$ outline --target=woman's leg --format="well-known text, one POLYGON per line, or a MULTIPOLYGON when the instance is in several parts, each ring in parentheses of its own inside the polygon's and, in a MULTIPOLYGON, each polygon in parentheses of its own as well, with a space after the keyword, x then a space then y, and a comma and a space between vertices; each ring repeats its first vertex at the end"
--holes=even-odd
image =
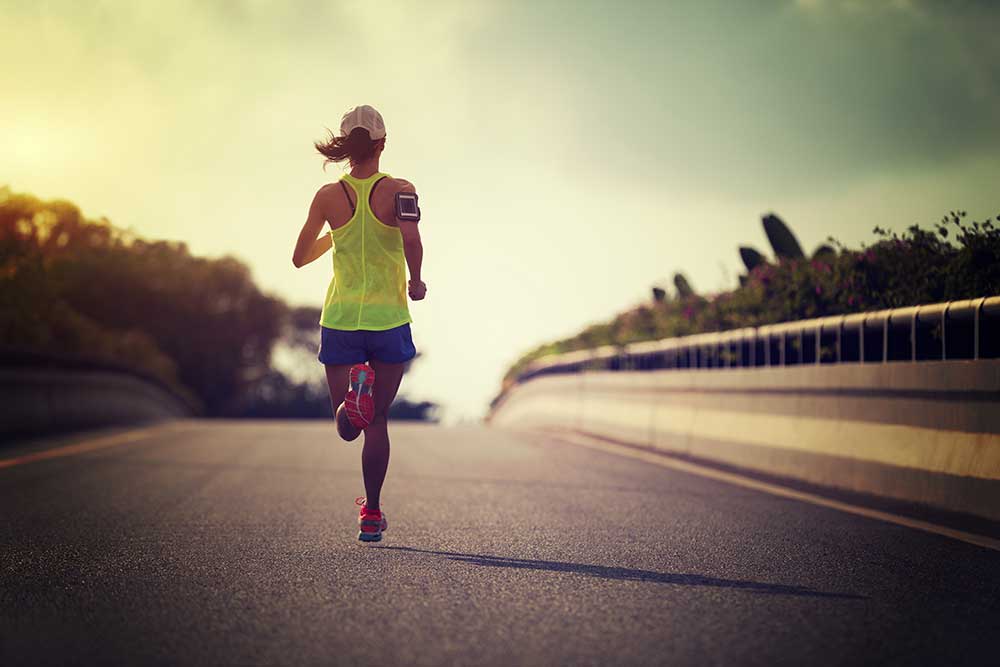
POLYGON ((405 364, 382 363, 374 360, 369 363, 375 371, 374 400, 375 408, 374 417, 370 425, 364 429, 365 437, 362 455, 362 465, 366 494, 366 506, 374 510, 380 509, 380 493, 385 478, 389 460, 390 444, 387 429, 387 418, 388 410, 396 395, 405 369, 405 364))
POLYGON ((357 437, 357 433, 348 433, 343 429, 353 428, 346 419, 337 419, 337 410, 342 403, 349 388, 349 373, 352 365, 325 365, 326 374, 334 419, 340 436, 346 440, 352 440, 357 437))

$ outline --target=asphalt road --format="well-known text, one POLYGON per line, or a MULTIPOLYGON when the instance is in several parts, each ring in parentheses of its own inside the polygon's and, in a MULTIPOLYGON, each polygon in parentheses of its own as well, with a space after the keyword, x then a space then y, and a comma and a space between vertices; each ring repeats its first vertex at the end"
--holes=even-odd
POLYGON ((0 664, 237 664, 241 665, 426 664, 495 665, 660 664, 725 665, 999 664, 1000 654, 1000 553, 928 533, 778 497, 599 451, 478 427, 392 426, 393 456, 383 502, 390 526, 380 546, 357 543, 355 496, 362 495, 358 445, 341 443, 328 423, 190 422, 146 440, 0 469, 0 664))

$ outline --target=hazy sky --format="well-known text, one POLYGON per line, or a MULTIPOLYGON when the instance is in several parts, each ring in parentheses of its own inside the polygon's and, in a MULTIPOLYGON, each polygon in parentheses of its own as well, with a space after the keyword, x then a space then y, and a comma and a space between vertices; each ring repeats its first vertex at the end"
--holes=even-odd
POLYGON ((749 2, 298 2, 178 1, 170 3, 0 0, 0 183, 38 196, 70 198, 90 217, 105 216, 148 237, 185 240, 198 254, 234 254, 249 263, 259 284, 293 303, 320 305, 331 273, 329 256, 300 271, 291 267, 291 248, 316 188, 340 177, 335 165, 324 172, 311 144, 351 106, 369 103, 382 111, 389 132, 382 170, 414 181, 421 196, 428 300, 412 305, 415 341, 426 356, 403 385, 411 396, 443 401, 453 416, 479 416, 509 362, 540 342, 567 335, 647 298, 649 287, 682 269, 701 292, 732 287, 741 268, 735 246, 747 242, 768 250, 758 218, 774 210, 790 223, 808 250, 832 235, 850 244, 870 241, 874 224, 901 230, 914 222, 930 223, 954 207, 984 218, 1000 211, 1000 4, 992 2, 782 0, 749 2))

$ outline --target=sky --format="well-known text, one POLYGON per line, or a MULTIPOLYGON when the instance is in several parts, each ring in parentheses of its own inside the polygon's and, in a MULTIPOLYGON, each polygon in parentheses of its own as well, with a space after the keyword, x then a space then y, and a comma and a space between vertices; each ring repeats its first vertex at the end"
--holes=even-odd
POLYGON ((741 270, 738 244, 769 250, 759 219, 773 210, 789 223, 807 251, 832 236, 851 246, 871 241, 875 224, 900 231, 917 222, 928 225, 955 208, 982 219, 1000 213, 1000 5, 989 1, 819 0, 628 2, 353 2, 0 0, 0 184, 45 198, 69 198, 91 218, 105 217, 146 237, 182 240, 198 255, 234 255, 249 264, 258 285, 296 305, 321 305, 332 270, 328 257, 296 271, 289 257, 315 190, 341 176, 311 148, 353 105, 371 104, 383 113, 388 135, 381 170, 414 182, 421 197, 427 300, 412 305, 414 340, 424 356, 404 381, 403 394, 443 403, 449 420, 479 418, 511 362, 538 344, 569 335, 649 298, 650 288, 682 270, 703 294, 731 288, 741 270))

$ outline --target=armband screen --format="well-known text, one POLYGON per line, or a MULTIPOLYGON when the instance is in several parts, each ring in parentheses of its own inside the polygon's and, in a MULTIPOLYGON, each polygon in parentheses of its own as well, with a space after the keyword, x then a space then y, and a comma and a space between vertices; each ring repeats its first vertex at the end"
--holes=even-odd
POLYGON ((416 193, 406 192, 398 192, 395 196, 395 201, 396 217, 400 220, 418 222, 421 216, 418 204, 418 197, 416 193))

